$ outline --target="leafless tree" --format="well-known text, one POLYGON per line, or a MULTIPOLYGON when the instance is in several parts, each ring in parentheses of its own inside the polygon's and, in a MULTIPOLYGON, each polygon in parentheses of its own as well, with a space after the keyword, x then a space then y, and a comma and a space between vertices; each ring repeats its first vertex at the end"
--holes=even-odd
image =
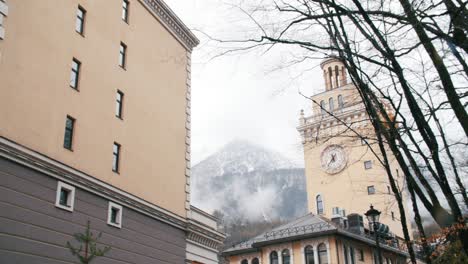
MULTIPOLYGON (((399 205, 404 234, 410 250, 412 249, 406 222, 403 197, 388 159, 389 155, 395 158, 410 187, 411 199, 419 232, 425 236, 418 207, 418 200, 440 227, 446 227, 458 221, 465 221, 462 213, 468 209, 468 199, 465 186, 466 172, 460 165, 465 158, 458 153, 467 148, 468 124, 467 106, 468 88, 468 70, 466 59, 468 52, 468 21, 467 2, 456 0, 401 0, 397 1, 385 0, 366 1, 352 0, 341 1, 331 0, 316 0, 270 1, 264 0, 257 3, 241 1, 235 4, 242 13, 246 15, 256 28, 248 38, 221 42, 230 44, 229 50, 223 54, 260 48, 267 51, 281 45, 293 47, 301 52, 302 57, 293 59, 291 64, 310 63, 311 58, 332 54, 342 60, 366 108, 368 118, 375 132, 376 146, 374 150, 387 173, 391 188, 399 205)), ((349 125, 349 129, 358 137, 365 137, 349 125)), ((468 245, 463 244, 466 252, 468 245)), ((414 254, 410 252, 414 263, 414 254)))

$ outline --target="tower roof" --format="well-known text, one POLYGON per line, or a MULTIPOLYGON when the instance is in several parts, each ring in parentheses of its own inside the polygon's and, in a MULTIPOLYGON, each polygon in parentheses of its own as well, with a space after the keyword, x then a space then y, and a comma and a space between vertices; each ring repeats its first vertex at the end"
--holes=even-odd
POLYGON ((333 62, 341 62, 342 64, 342 59, 336 55, 330 55, 326 57, 325 57, 320 64, 320 65, 322 69, 326 67, 325 66, 333 62))

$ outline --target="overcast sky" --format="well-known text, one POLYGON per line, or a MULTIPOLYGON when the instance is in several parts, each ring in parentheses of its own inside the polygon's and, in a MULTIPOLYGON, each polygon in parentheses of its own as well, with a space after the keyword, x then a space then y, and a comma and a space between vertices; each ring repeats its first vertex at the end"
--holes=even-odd
POLYGON ((275 48, 267 53, 255 52, 219 57, 213 60, 213 47, 219 44, 209 41, 200 31, 217 38, 223 38, 231 35, 225 33, 241 34, 245 28, 239 28, 239 22, 247 24, 251 22, 237 10, 219 0, 166 0, 166 2, 195 34, 200 38, 201 44, 193 51, 192 58, 192 164, 194 165, 214 152, 233 139, 245 139, 279 152, 299 164, 303 163, 302 145, 296 127, 298 123, 300 109, 310 108, 311 103, 301 96, 298 91, 308 95, 323 89, 322 79, 318 61, 309 66, 313 69, 302 74, 297 72, 297 68, 278 71, 273 69, 279 67, 289 54, 286 48, 275 48))

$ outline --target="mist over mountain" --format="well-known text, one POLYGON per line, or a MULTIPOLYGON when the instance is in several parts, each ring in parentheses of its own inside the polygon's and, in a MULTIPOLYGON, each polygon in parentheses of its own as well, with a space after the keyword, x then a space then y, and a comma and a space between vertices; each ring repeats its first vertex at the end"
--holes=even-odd
POLYGON ((224 214, 227 221, 238 221, 242 219, 252 221, 270 221, 274 219, 280 219, 285 220, 306 214, 307 208, 307 199, 304 168, 288 160, 280 154, 244 140, 235 140, 226 145, 220 150, 199 163, 192 168, 191 187, 192 203, 196 206, 209 211, 219 210, 224 214))

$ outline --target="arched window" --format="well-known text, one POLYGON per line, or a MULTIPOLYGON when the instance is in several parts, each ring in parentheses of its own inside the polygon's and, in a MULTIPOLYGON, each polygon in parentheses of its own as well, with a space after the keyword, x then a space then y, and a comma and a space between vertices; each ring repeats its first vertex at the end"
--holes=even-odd
POLYGON ((284 249, 282 252, 282 264, 290 264, 290 253, 288 249, 284 249))
POLYGON ((318 214, 323 214, 324 209, 323 208, 323 202, 322 197, 321 195, 317 195, 316 197, 317 213, 318 214))
POLYGON ((343 109, 344 106, 343 97, 342 95, 338 95, 338 107, 340 110, 343 109))
POLYGON ((326 245, 324 243, 320 243, 317 250, 318 252, 319 264, 328 264, 328 257, 326 245))
POLYGON ((342 80, 341 83, 342 81, 341 85, 345 85, 347 84, 346 75, 345 69, 342 65, 341 70, 341 78, 342 80))
POLYGON ((329 109, 332 114, 334 110, 334 102, 333 98, 329 98, 329 109))
POLYGON ((314 256, 314 252, 312 246, 309 245, 305 247, 304 252, 305 260, 305 264, 315 264, 314 256))
POLYGON ((335 79, 336 87, 339 87, 340 86, 339 81, 339 69, 337 65, 335 67, 335 79))
POLYGON ((256 258, 252 259, 251 264, 259 264, 259 260, 256 256, 256 258))
POLYGON ((324 109, 326 109, 326 105, 325 101, 322 100, 320 103, 321 108, 321 112, 322 116, 326 114, 326 110, 324 109))
POLYGON ((276 251, 272 251, 270 254, 270 264, 277 264, 279 263, 278 258, 278 253, 276 251))
POLYGON ((243 259, 241 262, 241 264, 248 264, 248 260, 247 259, 243 259))
POLYGON ((329 79, 328 77, 329 81, 329 88, 331 89, 333 88, 332 75, 332 68, 330 67, 328 67, 329 79))

